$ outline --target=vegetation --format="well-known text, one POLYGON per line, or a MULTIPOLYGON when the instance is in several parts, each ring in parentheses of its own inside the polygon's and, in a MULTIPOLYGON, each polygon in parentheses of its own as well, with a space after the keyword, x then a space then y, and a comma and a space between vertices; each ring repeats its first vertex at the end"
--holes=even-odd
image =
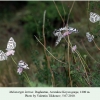
MULTIPOLYGON (((63 1, 64 2, 58 1, 57 2, 51 1, 31 1, 23 2, 19 3, 18 1, 16 2, 9 2, 10 7, 8 5, 5 9, 5 6, 1 6, 2 10, 0 17, 0 27, 1 25, 0 32, 0 49, 4 51, 5 53, 5 49, 8 41, 10 37, 13 37, 16 42, 17 45, 15 49, 15 55, 12 56, 7 59, 7 61, 0 61, 0 86, 15 86, 19 87, 23 86, 28 87, 26 86, 39 87, 53 87, 51 86, 58 87, 99 87, 100 85, 100 80, 99 76, 100 70, 99 66, 100 64, 99 60, 100 58, 99 53, 100 55, 100 44, 99 46, 100 40, 99 30, 100 26, 99 21, 95 23, 91 23, 89 20, 90 14, 90 12, 94 12, 100 15, 99 13, 100 9, 100 2, 98 1, 63 1), (59 44, 55 47, 55 42, 57 38, 57 37, 54 36, 53 31, 62 27, 65 27, 66 24, 71 27, 75 28, 79 30, 79 33, 72 33, 61 40, 59 44), (19 62, 19 60, 23 60, 28 64, 29 70, 24 70, 24 71, 20 76, 17 72, 17 66, 18 65, 14 64, 19 62), (88 42, 88 40, 86 37, 86 32, 90 32, 90 34, 94 35, 94 39, 92 42, 88 42), (72 53, 72 48, 75 44, 78 48, 73 52, 72 53)), ((1 4, 6 5, 5 1, 0 3, 1 4)))

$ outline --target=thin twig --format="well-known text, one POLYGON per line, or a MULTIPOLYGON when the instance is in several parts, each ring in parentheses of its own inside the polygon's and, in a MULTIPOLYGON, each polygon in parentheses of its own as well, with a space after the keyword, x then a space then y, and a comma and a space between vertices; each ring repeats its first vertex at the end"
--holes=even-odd
POLYGON ((53 1, 57 10, 59 15, 62 20, 64 25, 65 25, 64 19, 62 17, 56 4, 55 1, 53 1))
MULTIPOLYGON (((63 3, 63 1, 61 1, 62 7, 63 7, 64 15, 64 20, 63 18, 64 21, 65 22, 65 17, 66 13, 63 3)), ((65 24, 66 23, 62 23, 64 24, 63 26, 63 28, 65 24)))
MULTIPOLYGON (((79 58, 81 62, 85 72, 88 80, 89 82, 89 78, 87 72, 83 63, 81 59, 79 54, 77 53, 79 52, 76 52, 79 57, 79 58)), ((89 85, 91 84, 89 83, 88 81, 89 85)))
MULTIPOLYGON (((69 56, 70 58, 69 51, 69 47, 71 43, 69 38, 69 34, 68 36, 67 40, 68 38, 68 44, 67 42, 68 46, 68 60, 69 72, 70 84, 72 88, 72 81, 70 73, 70 61, 69 56)), ((67 22, 66 26, 68 27, 69 16, 71 12, 74 5, 75 1, 74 1, 68 14, 67 22)), ((71 46, 72 46, 72 45, 71 44, 71 46)))
POLYGON ((11 57, 12 59, 15 64, 17 65, 16 61, 14 60, 12 56, 11 57))
POLYGON ((93 41, 97 49, 100 50, 100 49, 97 44, 96 44, 94 40, 93 41))
MULTIPOLYGON (((69 37, 69 34, 67 40, 68 38, 68 43, 65 37, 64 38, 68 45, 68 60, 69 72, 70 84, 72 88, 72 81, 70 73, 70 65, 69 52, 69 47, 71 46, 72 47, 69 37)), ((74 1, 72 5, 68 14, 67 22, 66 27, 68 27, 68 23, 70 14, 74 5, 75 1, 74 1)))
POLYGON ((68 37, 68 60, 69 72, 70 84, 72 88, 72 81, 70 73, 70 61, 69 56, 70 58, 69 51, 69 44, 70 46, 69 41, 70 41, 69 38, 69 34, 68 37))
MULTIPOLYGON (((85 79, 85 80, 88 85, 90 86, 90 82, 89 84, 88 82, 84 75, 81 76, 85 79)), ((79 71, 78 71, 79 73, 81 72, 79 71)))
POLYGON ((74 0, 73 3, 69 12, 68 15, 66 26, 68 26, 69 17, 71 12, 75 2, 74 0))
POLYGON ((84 60, 79 52, 77 51, 80 56, 80 57, 88 69, 90 73, 90 70, 87 64, 84 60))
POLYGON ((37 40, 46 50, 54 59, 61 63, 66 64, 68 64, 59 60, 54 56, 53 57, 52 53, 50 53, 46 47, 40 42, 38 38, 34 35, 37 40))
POLYGON ((30 80, 25 71, 22 71, 25 73, 23 74, 30 86, 32 86, 30 80))
POLYGON ((46 48, 46 42, 44 29, 45 21, 45 17, 46 11, 44 11, 43 24, 43 34, 44 44, 45 48, 44 46, 44 51, 46 58, 48 67, 51 73, 52 79, 51 78, 52 83, 52 86, 55 86, 55 81, 53 72, 50 66, 50 63, 48 57, 46 53, 45 46, 46 48))
POLYGON ((87 53, 90 57, 90 58, 99 64, 100 64, 100 62, 96 61, 91 55, 86 48, 82 40, 81 39, 82 43, 82 44, 87 53))
POLYGON ((89 19, 89 12, 88 14, 89 10, 89 2, 88 0, 88 4, 87 13, 87 23, 88 21, 87 25, 88 23, 88 29, 90 33, 90 27, 88 17, 89 19))

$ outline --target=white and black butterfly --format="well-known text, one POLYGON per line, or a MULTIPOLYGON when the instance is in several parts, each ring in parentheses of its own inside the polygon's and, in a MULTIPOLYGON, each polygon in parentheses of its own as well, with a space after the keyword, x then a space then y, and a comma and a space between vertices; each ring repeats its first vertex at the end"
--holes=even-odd
POLYGON ((12 37, 11 37, 8 42, 7 45, 7 49, 6 47, 7 52, 5 54, 1 49, 0 52, 0 61, 8 60, 7 59, 9 55, 14 55, 15 50, 14 52, 13 48, 14 50, 16 46, 16 43, 12 37))
POLYGON ((62 28, 61 28, 57 30, 56 28, 53 33, 55 37, 56 35, 58 37, 56 41, 55 46, 57 46, 63 37, 67 35, 62 35, 66 32, 68 32, 68 34, 69 34, 73 33, 71 32, 78 33, 78 30, 74 28, 70 27, 66 27, 66 26, 62 28))
POLYGON ((8 42, 7 45, 7 46, 6 50, 9 51, 15 49, 16 45, 16 43, 12 37, 11 37, 8 42))
POLYGON ((98 22, 96 21, 100 21, 100 16, 98 14, 91 12, 90 11, 90 16, 89 20, 93 23, 98 22))
POLYGON ((29 69, 28 64, 27 64, 22 60, 20 60, 18 64, 19 65, 17 66, 25 69, 29 69))
POLYGON ((0 61, 8 60, 7 59, 7 57, 5 53, 1 50, 0 51, 0 61))
POLYGON ((86 36, 89 42, 92 42, 94 38, 93 34, 92 36, 88 31, 86 34, 86 36))

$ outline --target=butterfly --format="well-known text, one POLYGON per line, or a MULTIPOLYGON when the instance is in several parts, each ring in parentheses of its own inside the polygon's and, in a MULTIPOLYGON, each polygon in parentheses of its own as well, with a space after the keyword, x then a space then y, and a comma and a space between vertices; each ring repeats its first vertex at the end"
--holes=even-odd
POLYGON ((18 64, 17 74, 18 72, 20 76, 23 71, 23 69, 29 69, 28 64, 27 64, 22 60, 20 60, 18 64))
POLYGON ((93 23, 98 22, 96 21, 100 21, 100 16, 98 14, 91 12, 90 11, 90 16, 89 20, 93 23))
POLYGON ((92 36, 88 31, 86 34, 86 36, 89 42, 92 42, 94 38, 93 34, 92 36))
POLYGON ((9 51, 15 49, 16 45, 16 43, 12 37, 11 37, 8 42, 7 45, 7 46, 6 50, 9 51))
POLYGON ((27 64, 22 60, 20 60, 18 64, 19 65, 17 66, 25 69, 29 69, 28 64, 27 64))
POLYGON ((7 57, 5 53, 1 50, 0 51, 0 61, 8 60, 7 59, 7 57))
POLYGON ((65 27, 67 26, 64 27, 57 30, 56 28, 53 32, 54 36, 57 36, 58 37, 55 43, 55 47, 56 46, 60 43, 61 39, 70 34, 73 32, 76 33, 78 33, 78 30, 74 28, 70 27, 65 27))
POLYGON ((7 56, 14 55, 15 51, 16 50, 12 50, 15 49, 16 45, 16 43, 12 37, 11 37, 8 42, 7 45, 7 49, 6 47, 7 52, 5 53, 7 56))

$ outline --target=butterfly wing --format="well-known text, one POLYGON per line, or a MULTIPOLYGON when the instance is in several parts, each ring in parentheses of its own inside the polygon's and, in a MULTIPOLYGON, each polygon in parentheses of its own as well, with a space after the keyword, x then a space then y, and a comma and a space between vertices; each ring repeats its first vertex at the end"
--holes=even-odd
POLYGON ((55 35, 53 36, 57 36, 62 32, 60 30, 55 29, 53 33, 55 35))
POLYGON ((5 53, 1 50, 0 51, 0 61, 8 60, 7 59, 7 57, 5 53))
POLYGON ((98 22, 96 21, 100 21, 100 16, 98 14, 91 12, 90 11, 90 16, 89 20, 93 23, 98 22))
POLYGON ((74 32, 75 33, 79 33, 79 32, 76 28, 68 27, 68 31, 71 33, 74 32))
POLYGON ((12 37, 11 37, 8 42, 7 45, 6 51, 7 50, 11 50, 15 49, 16 45, 16 43, 12 37))
POLYGON ((59 32, 58 37, 55 43, 55 46, 57 46, 60 42, 62 38, 63 37, 61 33, 60 34, 59 32))
POLYGON ((63 31, 67 31, 68 30, 66 26, 64 27, 59 29, 61 33, 62 30, 63 31))
POLYGON ((61 29, 57 29, 59 30, 55 29, 53 33, 55 37, 56 35, 58 37, 55 43, 55 46, 57 46, 61 40, 62 36, 61 29))

